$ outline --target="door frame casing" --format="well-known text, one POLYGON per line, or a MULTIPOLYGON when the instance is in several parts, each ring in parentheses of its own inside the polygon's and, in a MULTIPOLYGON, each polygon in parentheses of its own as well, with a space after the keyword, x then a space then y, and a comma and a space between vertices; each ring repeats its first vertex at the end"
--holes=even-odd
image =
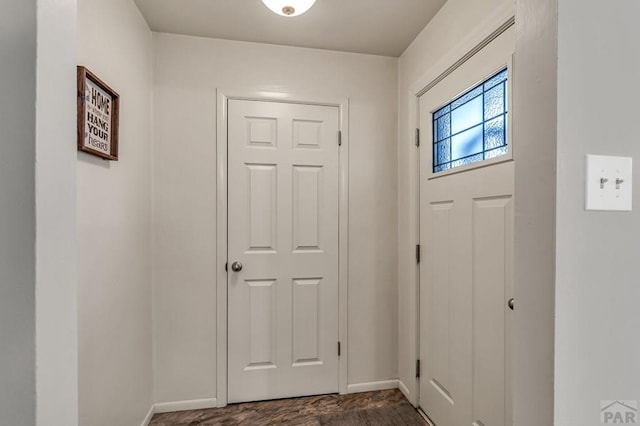
POLYGON ((339 323, 338 338, 341 344, 341 355, 339 359, 339 393, 343 394, 347 393, 348 339, 348 216, 349 140, 349 98, 328 98, 311 94, 302 96, 289 93, 264 91, 228 90, 217 88, 216 115, 216 206, 217 213, 216 234, 217 241, 216 248, 216 321, 216 352, 217 356, 216 369, 216 402, 218 407, 227 406, 228 376, 227 363, 228 351, 228 313, 227 272, 224 268, 228 261, 228 137, 228 100, 239 100, 271 102, 337 107, 339 112, 338 128, 341 133, 341 145, 339 149, 339 172, 338 251, 339 323))

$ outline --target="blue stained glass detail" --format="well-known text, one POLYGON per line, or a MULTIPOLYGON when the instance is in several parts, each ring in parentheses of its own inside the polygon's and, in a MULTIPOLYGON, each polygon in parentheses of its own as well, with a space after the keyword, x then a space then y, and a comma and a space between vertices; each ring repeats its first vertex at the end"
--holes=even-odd
POLYGON ((453 135, 479 124, 483 121, 483 96, 478 96, 453 111, 451 115, 451 123, 452 121, 451 129, 453 135))
POLYGON ((486 150, 485 157, 487 159, 489 159, 505 155, 508 153, 508 146, 504 146, 498 148, 487 151, 486 150))
POLYGON ((433 171, 437 173, 483 160, 497 157, 508 153, 507 108, 507 84, 508 70, 501 71, 433 113, 433 171))
POLYGON ((484 90, 486 91, 500 83, 501 83, 507 80, 508 76, 508 70, 505 69, 494 76, 488 79, 484 84, 484 90))
POLYGON ((508 86, 505 82, 504 85, 504 109, 506 113, 508 110, 508 90, 508 86))
POLYGON ((436 128, 435 141, 438 142, 451 136, 451 131, 450 125, 451 121, 451 117, 448 113, 447 115, 443 116, 436 121, 436 128))
POLYGON ((477 86, 479 87, 474 88, 462 95, 456 99, 451 103, 451 110, 455 109, 459 107, 476 97, 482 95, 483 90, 482 86, 477 86))
POLYGON ((435 145, 434 154, 437 160, 437 164, 443 164, 451 162, 451 139, 445 139, 435 145))
POLYGON ((501 114, 504 112, 505 95, 504 88, 505 84, 500 84, 486 91, 484 98, 484 119, 488 120, 501 114))
POLYGON ((450 168, 454 168, 463 166, 474 163, 475 162, 481 161, 484 159, 482 153, 460 159, 457 160, 450 163, 450 168))
POLYGON ((483 151, 483 125, 478 125, 478 126, 458 134, 452 137, 452 151, 451 155, 452 159, 457 159, 469 156, 483 151))
POLYGON ((450 105, 448 105, 446 106, 435 112, 434 112, 433 116, 434 120, 437 119, 443 115, 450 112, 450 105))
POLYGON ((505 115, 499 117, 485 123, 485 150, 490 150, 494 148, 504 146, 506 143, 505 136, 505 115))

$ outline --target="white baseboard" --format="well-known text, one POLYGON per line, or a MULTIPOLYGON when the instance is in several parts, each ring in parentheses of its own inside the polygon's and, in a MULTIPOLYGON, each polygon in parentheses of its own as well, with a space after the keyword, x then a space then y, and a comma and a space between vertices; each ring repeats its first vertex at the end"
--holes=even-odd
POLYGON ((141 424, 141 426, 148 426, 152 418, 155 411, 154 409, 154 405, 153 404, 150 408, 143 421, 141 424))
POLYGON ((395 379, 391 380, 372 382, 353 384, 347 385, 347 393, 354 393, 374 391, 381 390, 394 389, 398 388, 399 384, 399 380, 395 379))
POLYGON ((157 403, 154 406, 154 413, 162 413, 182 411, 195 410, 214 408, 217 408, 217 398, 211 398, 209 399, 205 399, 182 401, 171 402, 157 403))
POLYGON ((400 380, 398 380, 398 386, 401 392, 403 393, 407 400, 411 402, 412 400, 410 394, 411 396, 411 393, 406 385, 400 380))

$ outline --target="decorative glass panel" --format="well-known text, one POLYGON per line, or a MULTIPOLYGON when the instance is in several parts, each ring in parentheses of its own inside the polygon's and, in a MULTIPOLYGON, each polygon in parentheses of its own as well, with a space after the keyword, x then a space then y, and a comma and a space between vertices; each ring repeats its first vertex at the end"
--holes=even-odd
POLYGON ((433 116, 434 120, 440 117, 445 114, 450 112, 450 105, 447 105, 434 113, 433 116))
POLYGON ((483 128, 481 124, 477 126, 458 134, 452 137, 452 158, 455 159, 471 156, 483 151, 483 128))
POLYGON ((505 124, 505 119, 504 115, 502 115, 485 123, 485 146, 486 150, 488 150, 506 145, 505 124))
POLYGON ((486 91, 491 88, 497 85, 497 84, 506 82, 508 76, 506 68, 505 70, 488 79, 484 84, 484 90, 486 91))
POLYGON ((433 113, 433 171, 436 173, 471 164, 475 162, 497 157, 508 153, 507 128, 507 83, 508 71, 505 69, 468 91, 433 113))
POLYGON ((499 156, 506 155, 508 152, 508 147, 504 146, 499 148, 491 150, 485 152, 485 158, 487 159, 494 158, 499 156))
POLYGON ((505 95, 504 84, 499 85, 494 87, 485 92, 484 103, 485 103, 484 110, 484 117, 486 121, 501 114, 505 112, 505 95))
POLYGON ((451 154, 451 150, 450 139, 446 139, 436 144, 435 143, 434 156, 436 157, 439 164, 444 164, 450 162, 451 154))
POLYGON ((482 96, 478 96, 452 111, 451 117, 452 131, 455 134, 461 132, 481 123, 483 120, 483 109, 482 104, 483 100, 482 96))
POLYGON ((483 159, 483 155, 481 154, 476 154, 476 155, 456 160, 451 163, 451 168, 459 167, 474 163, 475 162, 482 161, 483 159))
POLYGON ((451 103, 451 109, 455 109, 459 107, 476 97, 482 95, 483 90, 481 85, 467 92, 456 99, 451 103))
POLYGON ((437 120, 437 124, 435 130, 436 130, 435 141, 438 142, 442 141, 442 140, 450 137, 451 133, 451 128, 450 130, 451 123, 451 119, 450 114, 446 114, 437 120))

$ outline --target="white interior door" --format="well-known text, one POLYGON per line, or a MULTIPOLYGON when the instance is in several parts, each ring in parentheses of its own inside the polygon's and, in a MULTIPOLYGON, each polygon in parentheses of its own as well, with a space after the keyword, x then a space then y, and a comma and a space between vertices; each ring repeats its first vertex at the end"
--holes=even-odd
POLYGON ((228 107, 228 260, 228 402, 239 402, 339 392, 338 323, 338 148, 339 111, 337 107, 256 101, 229 100, 228 107))
MULTIPOLYGON (((422 145, 420 149, 420 208, 421 244, 424 254, 420 268, 420 354, 422 369, 420 380, 420 405, 437 426, 505 426, 511 424, 510 392, 509 325, 510 311, 507 305, 512 292, 514 164, 510 159, 513 140, 507 137, 510 148, 509 154, 489 161, 439 173, 434 172, 433 113, 485 79, 509 64, 514 48, 514 30, 509 29, 420 98, 422 145)), ((487 126, 483 124, 478 131, 485 133, 487 126)), ((450 135, 456 131, 451 123, 450 135)), ((452 106, 451 117, 456 117, 452 106)))

